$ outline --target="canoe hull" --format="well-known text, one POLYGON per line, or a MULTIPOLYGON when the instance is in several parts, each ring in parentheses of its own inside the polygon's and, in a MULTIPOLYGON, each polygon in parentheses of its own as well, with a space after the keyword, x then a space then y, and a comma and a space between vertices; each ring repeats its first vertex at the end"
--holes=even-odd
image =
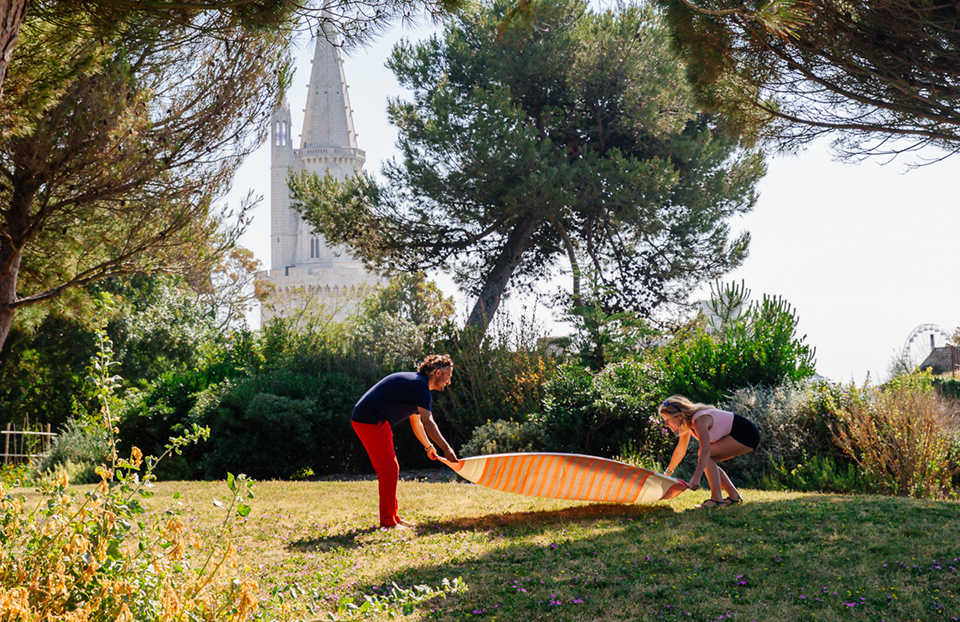
POLYGON ((483 486, 506 492, 543 498, 618 503, 650 503, 675 497, 688 488, 679 480, 653 471, 636 467, 612 460, 587 455, 542 452, 527 453, 496 454, 466 458, 454 463, 443 461, 465 479, 483 486))

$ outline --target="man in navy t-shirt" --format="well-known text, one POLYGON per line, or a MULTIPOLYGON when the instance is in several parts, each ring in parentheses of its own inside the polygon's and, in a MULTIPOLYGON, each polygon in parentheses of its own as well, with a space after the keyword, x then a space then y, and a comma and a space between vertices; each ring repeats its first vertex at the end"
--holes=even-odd
POLYGON ((409 418, 415 435, 424 446, 429 458, 434 461, 438 455, 430 439, 437 443, 448 461, 457 462, 455 453, 439 431, 431 411, 432 399, 431 390, 442 391, 451 381, 453 364, 449 356, 433 354, 426 357, 415 372, 398 372, 385 377, 365 393, 355 405, 351 420, 354 428, 367 451, 378 477, 380 520, 381 527, 390 528, 403 525, 404 521, 399 517, 396 493, 400 467, 394 449, 392 427, 409 418))

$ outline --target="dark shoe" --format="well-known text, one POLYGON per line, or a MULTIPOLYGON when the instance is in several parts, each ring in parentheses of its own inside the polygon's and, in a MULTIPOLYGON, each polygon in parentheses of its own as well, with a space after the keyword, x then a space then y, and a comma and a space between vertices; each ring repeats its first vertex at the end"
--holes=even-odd
POLYGON ((708 499, 700 504, 695 506, 695 508, 700 509, 713 509, 722 507, 726 505, 723 501, 719 502, 712 499, 708 499))
POLYGON ((734 499, 730 497, 726 497, 721 503, 725 506, 737 505, 743 503, 743 498, 734 499))

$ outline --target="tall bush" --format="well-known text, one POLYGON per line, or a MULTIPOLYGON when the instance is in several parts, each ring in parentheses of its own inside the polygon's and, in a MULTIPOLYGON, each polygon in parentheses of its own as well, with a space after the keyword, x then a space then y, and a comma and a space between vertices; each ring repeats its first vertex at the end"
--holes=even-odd
POLYGON ((859 465, 870 486, 877 492, 905 496, 937 498, 952 495, 954 478, 960 471, 960 409, 957 402, 938 395, 933 387, 928 373, 899 376, 881 388, 864 386, 842 405, 838 412, 839 420, 836 431, 836 441, 846 454, 859 465))
POLYGON ((633 361, 624 361, 608 365, 598 373, 569 362, 560 366, 556 378, 546 383, 542 411, 530 418, 544 429, 547 450, 611 457, 627 452, 636 452, 659 457, 670 445, 670 440, 656 414, 656 407, 661 398, 659 387, 659 371, 655 366, 633 361))
POLYGON ((467 441, 475 429, 490 421, 505 420, 526 421, 529 415, 539 411, 545 385, 555 374, 556 362, 542 342, 535 326, 526 319, 515 323, 501 317, 494 332, 481 340, 481 336, 469 328, 461 331, 449 325, 433 347, 436 351, 450 354, 455 366, 452 384, 434 397, 434 411, 438 416, 438 423, 446 438, 456 447, 467 441))
POLYGON ((756 425, 761 437, 761 444, 755 451, 724 464, 724 468, 729 474, 755 482, 776 477, 775 471, 792 471, 818 456, 835 462, 844 457, 833 444, 831 428, 832 416, 818 405, 824 391, 830 391, 829 384, 806 382, 788 382, 776 387, 746 387, 735 390, 727 401, 719 406, 747 418, 756 425))
MULTIPOLYGON (((159 455, 171 437, 179 435, 189 428, 190 413, 194 408, 200 395, 210 387, 219 385, 228 379, 239 378, 257 374, 263 364, 259 344, 254 335, 246 331, 234 331, 229 337, 204 347, 204 360, 194 368, 180 371, 171 370, 149 384, 144 391, 129 391, 119 408, 119 431, 118 446, 125 452, 135 445, 149 455, 159 455)), ((206 448, 201 446, 170 456, 155 468, 154 475, 159 479, 193 479, 202 476, 197 466, 206 448)))

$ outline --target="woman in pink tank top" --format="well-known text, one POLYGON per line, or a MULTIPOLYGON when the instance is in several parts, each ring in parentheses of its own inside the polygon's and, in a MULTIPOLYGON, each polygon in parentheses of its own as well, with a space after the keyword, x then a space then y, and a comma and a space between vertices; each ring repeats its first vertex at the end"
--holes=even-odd
POLYGON ((697 507, 704 508, 713 508, 742 503, 743 498, 723 469, 717 463, 754 451, 759 444, 760 436, 755 426, 748 420, 731 412, 720 410, 710 405, 694 403, 682 396, 677 395, 669 398, 660 405, 658 411, 665 423, 679 438, 677 447, 674 451, 665 474, 670 476, 685 456, 691 435, 697 439, 700 446, 697 465, 688 485, 693 490, 699 489, 702 476, 706 475, 712 497, 697 507), (728 496, 723 498, 724 490, 728 496))

